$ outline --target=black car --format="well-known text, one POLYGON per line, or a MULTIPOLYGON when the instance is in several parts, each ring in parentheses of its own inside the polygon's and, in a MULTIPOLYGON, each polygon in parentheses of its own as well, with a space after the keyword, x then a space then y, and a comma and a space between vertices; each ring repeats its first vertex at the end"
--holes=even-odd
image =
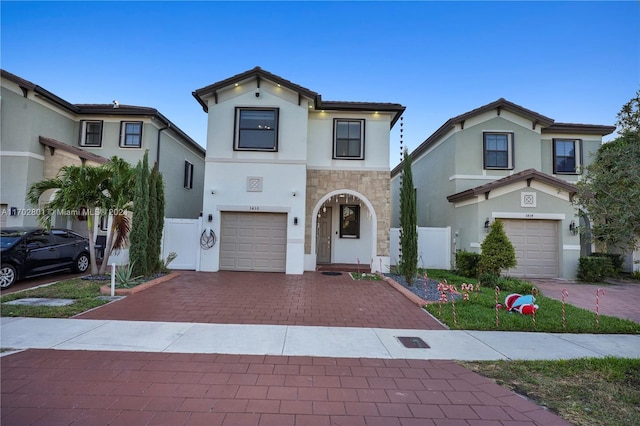
POLYGON ((89 266, 89 242, 87 238, 67 229, 55 229, 48 230, 40 228, 13 227, 0 229, 1 266, 0 273, 0 288, 6 288, 12 285, 17 280, 71 269, 77 272, 85 272, 89 266))

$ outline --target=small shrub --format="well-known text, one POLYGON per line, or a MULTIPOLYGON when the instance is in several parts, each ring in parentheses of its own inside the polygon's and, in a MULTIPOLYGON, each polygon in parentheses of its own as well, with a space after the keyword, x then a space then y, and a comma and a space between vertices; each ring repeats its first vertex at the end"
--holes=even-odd
POLYGON ((610 259, 612 264, 612 276, 618 276, 623 269, 623 265, 624 261, 623 256, 619 254, 605 253, 592 253, 591 256, 594 257, 605 257, 610 259))
POLYGON ((136 284, 136 280, 142 278, 142 276, 133 277, 134 266, 134 262, 127 265, 123 265, 116 267, 115 274, 115 278, 118 286, 123 287, 131 287, 136 284))
POLYGON ((640 270, 636 270, 631 273, 631 278, 635 280, 640 280, 640 270))
POLYGON ((607 277, 613 275, 613 265, 609 257, 597 256, 590 256, 586 257, 580 257, 578 268, 577 277, 580 281, 589 282, 601 282, 607 277))
POLYGON ((494 288, 497 284, 499 276, 494 274, 488 273, 481 273, 478 277, 479 282, 480 282, 483 287, 494 288))
POLYGON ((478 253, 470 252, 463 250, 456 253, 456 264, 458 273, 463 276, 468 277, 474 278, 478 277, 478 267, 480 259, 480 254, 478 253))
POLYGON ((481 245, 481 251, 479 265, 479 269, 483 272, 499 276, 502 270, 516 266, 517 263, 515 253, 515 249, 505 233, 501 220, 495 220, 491 226, 490 232, 485 238, 481 245))
POLYGON ((169 264, 174 260, 177 258, 177 254, 174 252, 170 252, 166 260, 162 262, 162 267, 161 265, 160 271, 164 273, 168 273, 170 271, 169 268, 169 264))

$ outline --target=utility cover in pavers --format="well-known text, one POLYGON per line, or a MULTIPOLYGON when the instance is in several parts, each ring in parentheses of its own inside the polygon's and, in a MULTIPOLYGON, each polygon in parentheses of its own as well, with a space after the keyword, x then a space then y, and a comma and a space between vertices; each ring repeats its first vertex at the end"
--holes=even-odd
POLYGON ((418 337, 397 337, 398 340, 407 348, 430 348, 430 347, 425 341, 418 337))
POLYGON ((73 299, 65 299, 43 298, 23 298, 12 301, 3 303, 9 305, 17 305, 40 306, 50 306, 54 307, 65 306, 70 305, 76 301, 73 299))

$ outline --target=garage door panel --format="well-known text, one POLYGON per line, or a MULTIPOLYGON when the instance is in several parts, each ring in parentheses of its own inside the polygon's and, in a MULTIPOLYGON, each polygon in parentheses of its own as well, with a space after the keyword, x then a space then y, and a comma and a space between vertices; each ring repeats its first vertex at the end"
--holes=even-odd
POLYGON ((287 214, 266 213, 222 212, 222 234, 226 238, 221 238, 220 269, 229 270, 264 271, 273 272, 284 272, 286 268, 287 214))
POLYGON ((557 222, 549 220, 529 220, 503 219, 505 231, 514 247, 518 265, 508 271, 509 275, 517 277, 558 277, 558 247, 557 222))

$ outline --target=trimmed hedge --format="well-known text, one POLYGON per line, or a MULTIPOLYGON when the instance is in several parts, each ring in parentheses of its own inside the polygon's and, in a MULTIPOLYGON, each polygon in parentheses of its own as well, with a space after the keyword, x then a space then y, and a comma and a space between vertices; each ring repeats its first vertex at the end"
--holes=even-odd
POLYGON ((604 278, 614 275, 614 267, 610 257, 606 256, 589 256, 587 257, 580 257, 579 261, 577 277, 580 281, 589 282, 600 282, 604 280, 604 278))
POLYGON ((458 274, 465 277, 476 278, 478 277, 478 267, 480 259, 480 254, 478 253, 470 252, 463 250, 456 253, 456 265, 458 274))
POLYGON ((612 264, 613 270, 613 275, 616 276, 623 270, 624 259, 623 259, 622 255, 618 254, 604 253, 592 253, 591 256, 594 257, 605 257, 610 259, 612 264))

